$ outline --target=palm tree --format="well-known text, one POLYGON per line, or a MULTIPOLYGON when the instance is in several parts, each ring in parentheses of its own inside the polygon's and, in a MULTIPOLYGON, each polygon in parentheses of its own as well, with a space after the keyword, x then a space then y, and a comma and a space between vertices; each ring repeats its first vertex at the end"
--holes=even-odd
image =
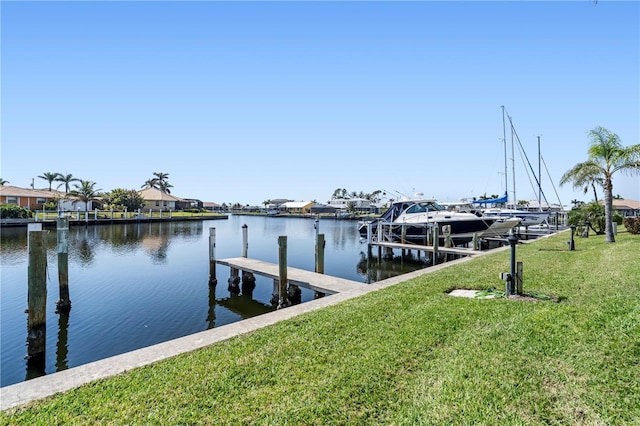
POLYGON ((170 188, 174 186, 168 183, 168 179, 169 173, 157 172, 153 172, 154 177, 147 180, 142 186, 142 188, 152 188, 157 189, 164 193, 170 194, 170 188))
POLYGON ((159 184, 159 188, 158 189, 162 192, 168 194, 169 194, 172 192, 168 189, 173 187, 174 186, 165 181, 161 181, 159 184))
POLYGON ((151 178, 144 182, 141 188, 146 189, 151 189, 149 188, 158 189, 158 182, 156 178, 151 178))
POLYGON ((79 184, 75 184, 75 190, 68 192, 72 195, 75 196, 85 203, 85 211, 88 211, 88 204, 89 202, 97 199, 100 195, 101 189, 94 189, 96 183, 91 181, 79 180, 79 184))
POLYGON ((640 173, 640 144, 625 147, 621 145, 619 137, 615 134, 600 126, 588 132, 591 141, 588 151, 589 160, 577 164, 563 175, 560 181, 561 185, 567 182, 574 182, 574 188, 577 181, 582 182, 581 187, 585 182, 586 176, 595 181, 601 179, 604 192, 605 224, 606 242, 616 242, 613 233, 613 219, 612 196, 613 191, 612 176, 618 171, 628 172, 633 174, 640 173))
POLYGON ((9 183, 11 182, 5 180, 1 178, 0 179, 0 186, 3 186, 9 183))
POLYGON ((575 174, 571 174, 565 173, 560 180, 560 185, 563 185, 573 181, 573 189, 581 189, 585 195, 592 188, 594 195, 594 201, 598 203, 598 197, 596 189, 596 185, 603 188, 604 180, 597 168, 592 168, 581 168, 575 171, 575 174))
POLYGON ((57 189, 64 185, 65 190, 65 194, 70 192, 70 184, 73 182, 77 182, 82 180, 75 178, 71 175, 73 174, 65 174, 67 175, 58 174, 57 178, 55 180, 59 182, 62 182, 58 185, 57 189))
POLYGON ((49 172, 44 172, 43 175, 38 176, 38 177, 47 181, 48 181, 49 185, 49 186, 48 190, 51 191, 51 188, 52 182, 57 180, 60 175, 59 173, 49 172))

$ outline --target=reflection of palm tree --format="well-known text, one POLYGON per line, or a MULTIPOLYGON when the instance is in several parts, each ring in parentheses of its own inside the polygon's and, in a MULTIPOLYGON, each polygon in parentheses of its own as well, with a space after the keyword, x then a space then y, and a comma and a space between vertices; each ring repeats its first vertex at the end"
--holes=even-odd
POLYGON ((625 147, 621 145, 619 136, 602 127, 597 127, 589 132, 591 142, 588 152, 589 160, 577 164, 563 175, 560 181, 561 185, 572 181, 574 186, 581 186, 585 184, 602 183, 604 195, 606 242, 615 242, 612 224, 613 220, 612 195, 613 191, 612 176, 615 172, 622 170, 632 173, 640 173, 640 144, 625 147))
POLYGON ((85 203, 85 211, 88 211, 88 203, 98 198, 100 194, 99 191, 102 191, 99 189, 95 189, 94 187, 96 183, 90 181, 80 180, 80 183, 75 185, 76 189, 70 192, 71 195, 75 196, 85 203))
POLYGON ((44 172, 43 175, 37 176, 40 178, 46 180, 49 184, 49 186, 48 190, 51 191, 52 187, 51 189, 52 182, 57 180, 60 175, 59 173, 49 172, 44 172))
POLYGON ((64 185, 65 190, 65 194, 66 193, 70 192, 70 186, 71 182, 76 182, 81 180, 73 177, 72 174, 65 174, 67 175, 58 174, 57 178, 55 180, 59 182, 62 182, 58 185, 57 189, 64 185))

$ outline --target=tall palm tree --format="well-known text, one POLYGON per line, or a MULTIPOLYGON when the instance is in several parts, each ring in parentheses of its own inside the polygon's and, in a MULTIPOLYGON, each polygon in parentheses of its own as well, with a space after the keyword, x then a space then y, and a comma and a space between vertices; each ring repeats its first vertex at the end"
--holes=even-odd
POLYGON ((153 175, 154 175, 157 182, 157 187, 160 191, 165 193, 170 194, 170 192, 169 188, 174 187, 168 183, 168 181, 169 173, 158 172, 154 172, 153 175))
POLYGON ((149 188, 158 189, 158 182, 156 178, 151 178, 144 182, 141 188, 146 189, 151 189, 149 188))
POLYGON ((0 179, 0 186, 3 186, 9 183, 10 183, 10 182, 1 178, 0 179))
POLYGON ((95 189, 96 183, 91 181, 79 180, 79 184, 75 184, 75 189, 69 192, 72 195, 77 197, 85 203, 85 211, 88 211, 88 204, 89 202, 97 199, 100 195, 101 189, 95 189))
POLYGON ((49 185, 49 186, 48 190, 51 191, 52 182, 56 181, 60 175, 59 173, 49 172, 44 172, 43 175, 38 176, 38 177, 47 181, 48 181, 49 185))
POLYGON ((591 140, 588 152, 588 160, 577 164, 562 176, 560 183, 574 182, 574 188, 576 185, 576 181, 581 182, 580 187, 584 184, 587 177, 594 182, 601 178, 604 192, 605 222, 606 242, 616 242, 613 233, 613 219, 612 196, 613 190, 612 177, 617 171, 628 172, 632 174, 640 174, 640 144, 625 147, 621 145, 619 136, 602 127, 598 126, 588 133, 591 140))
POLYGON ((67 175, 58 174, 57 178, 55 180, 59 182, 62 182, 58 185, 57 189, 64 185, 65 190, 65 194, 70 192, 70 184, 73 182, 77 182, 81 181, 80 179, 76 178, 74 178, 72 174, 65 174, 67 175))
POLYGON ((165 181, 163 181, 159 183, 159 187, 158 189, 162 192, 168 194, 169 194, 172 192, 168 189, 173 187, 174 186, 165 181))
POLYGON ((596 189, 596 185, 603 188, 604 183, 604 179, 597 168, 581 168, 580 169, 571 174, 565 173, 560 180, 560 185, 564 185, 572 181, 574 189, 581 189, 585 195, 591 188, 593 191, 595 203, 598 203, 598 197, 596 189))

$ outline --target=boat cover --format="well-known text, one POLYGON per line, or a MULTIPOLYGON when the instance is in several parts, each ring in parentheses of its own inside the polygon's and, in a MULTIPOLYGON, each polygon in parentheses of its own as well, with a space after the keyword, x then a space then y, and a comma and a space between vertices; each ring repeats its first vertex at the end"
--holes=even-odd
POLYGON ((506 203, 508 199, 507 193, 505 192, 503 196, 498 198, 479 200, 474 200, 473 203, 476 204, 489 204, 506 203))

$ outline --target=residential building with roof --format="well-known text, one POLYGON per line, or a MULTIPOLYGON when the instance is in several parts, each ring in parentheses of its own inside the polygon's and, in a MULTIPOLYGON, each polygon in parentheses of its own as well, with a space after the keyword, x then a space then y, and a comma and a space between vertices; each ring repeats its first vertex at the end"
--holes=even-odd
POLYGON ((176 203, 180 203, 181 199, 159 190, 155 188, 149 188, 138 191, 145 203, 145 209, 149 209, 155 211, 161 211, 176 210, 176 203))

